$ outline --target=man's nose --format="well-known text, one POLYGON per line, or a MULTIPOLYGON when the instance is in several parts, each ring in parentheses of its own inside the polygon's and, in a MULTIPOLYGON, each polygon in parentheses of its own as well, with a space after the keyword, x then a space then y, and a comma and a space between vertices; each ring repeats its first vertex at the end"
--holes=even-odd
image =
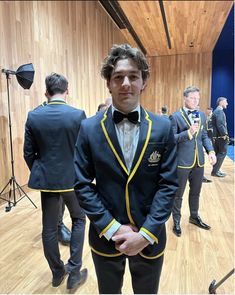
POLYGON ((126 75, 123 80, 122 86, 130 86, 130 81, 128 77, 126 75))

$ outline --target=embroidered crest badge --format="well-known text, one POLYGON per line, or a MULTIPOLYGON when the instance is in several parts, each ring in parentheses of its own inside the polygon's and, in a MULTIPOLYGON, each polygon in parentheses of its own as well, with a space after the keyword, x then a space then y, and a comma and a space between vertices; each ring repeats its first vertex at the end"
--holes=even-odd
POLYGON ((150 156, 148 159, 148 162, 152 164, 156 164, 155 165, 159 162, 161 158, 161 154, 157 151, 154 151, 150 156))

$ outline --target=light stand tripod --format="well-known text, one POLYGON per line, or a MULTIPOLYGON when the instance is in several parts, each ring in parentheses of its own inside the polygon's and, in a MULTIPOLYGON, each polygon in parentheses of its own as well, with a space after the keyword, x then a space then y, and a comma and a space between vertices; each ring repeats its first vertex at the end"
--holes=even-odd
MULTIPOLYGON (((29 201, 33 204, 35 208, 37 208, 33 201, 31 200, 27 194, 18 183, 15 178, 14 165, 13 147, 12 140, 12 127, 11 120, 10 105, 9 84, 9 75, 12 74, 17 74, 18 70, 21 68, 22 71, 22 67, 20 67, 17 71, 17 72, 12 71, 3 69, 2 72, 6 74, 7 83, 7 87, 8 107, 8 112, 9 126, 10 146, 11 166, 11 176, 9 180, 5 186, 0 193, 0 199, 4 200, 4 201, 8 202, 8 206, 5 207, 5 212, 9 212, 14 205, 15 207, 17 203, 21 201, 24 197, 27 197, 29 201), (10 189, 9 192, 9 198, 8 200, 2 197, 1 197, 6 189, 8 188, 8 185, 10 189), (18 190, 20 196, 16 201, 16 189, 18 190), (13 194, 13 200, 12 202, 11 198, 13 194)), ((22 76, 21 79, 21 83, 19 82, 20 83, 22 87, 22 76)), ((30 87, 32 83, 33 82, 31 82, 30 87)))

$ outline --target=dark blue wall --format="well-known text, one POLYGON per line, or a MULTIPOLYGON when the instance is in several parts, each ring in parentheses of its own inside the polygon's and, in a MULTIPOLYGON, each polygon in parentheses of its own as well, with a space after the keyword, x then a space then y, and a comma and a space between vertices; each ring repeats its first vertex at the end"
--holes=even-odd
POLYGON ((227 121, 228 129, 230 137, 234 137, 234 5, 231 10, 224 27, 218 40, 213 52, 212 75, 211 103, 211 107, 216 108, 216 101, 219 96, 225 96, 228 100, 228 107, 225 111, 227 117, 227 121))

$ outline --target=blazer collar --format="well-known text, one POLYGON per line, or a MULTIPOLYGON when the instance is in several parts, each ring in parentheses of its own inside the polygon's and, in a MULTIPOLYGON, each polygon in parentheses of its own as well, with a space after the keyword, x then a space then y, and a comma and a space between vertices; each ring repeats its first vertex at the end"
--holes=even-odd
POLYGON ((151 132, 152 122, 147 112, 141 107, 140 108, 141 119, 140 125, 139 140, 137 146, 136 152, 134 157, 131 170, 129 175, 127 167, 126 168, 124 157, 120 146, 118 140, 116 133, 115 126, 112 117, 112 109, 111 107, 105 112, 101 121, 101 126, 109 145, 111 149, 118 161, 121 166, 130 179, 133 177, 140 164, 149 141, 151 132))

